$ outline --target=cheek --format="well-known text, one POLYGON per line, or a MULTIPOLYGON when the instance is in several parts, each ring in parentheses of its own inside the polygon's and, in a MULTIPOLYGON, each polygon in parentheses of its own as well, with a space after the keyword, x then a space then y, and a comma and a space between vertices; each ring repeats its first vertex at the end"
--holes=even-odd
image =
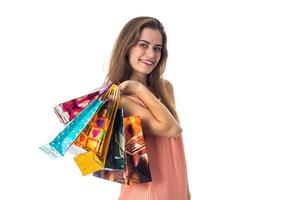
POLYGON ((137 51, 133 49, 129 52, 129 62, 131 66, 136 66, 134 65, 138 63, 139 56, 140 58, 140 53, 137 51))
POLYGON ((139 56, 143 53, 141 49, 137 47, 133 47, 130 51, 130 54, 134 57, 139 56))

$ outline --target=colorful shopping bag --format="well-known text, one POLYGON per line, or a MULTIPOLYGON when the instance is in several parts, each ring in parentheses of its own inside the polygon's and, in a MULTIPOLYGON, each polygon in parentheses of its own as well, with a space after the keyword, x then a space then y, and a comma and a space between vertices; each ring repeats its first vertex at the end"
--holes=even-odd
POLYGON ((148 156, 145 142, 144 140, 140 118, 135 116, 131 116, 123 118, 125 138, 125 170, 111 170, 105 169, 97 171, 93 175, 100 178, 120 183, 130 185, 134 184, 150 182, 152 181, 149 164, 148 156))
POLYGON ((151 176, 146 146, 142 131, 140 118, 135 116, 123 117, 123 110, 118 107, 120 99, 120 92, 118 86, 112 83, 107 83, 96 92, 62 103, 55 107, 55 112, 62 122, 68 126, 47 146, 39 147, 48 154, 56 154, 63 155, 72 144, 86 152, 77 155, 74 159, 83 175, 94 173, 94 176, 124 184, 133 184, 151 182, 151 176))
POLYGON ((101 87, 96 91, 86 95, 81 96, 65 102, 59 104, 54 107, 54 111, 62 123, 66 125, 68 123, 72 120, 86 107, 95 99, 100 96, 104 93, 108 91, 112 84, 112 82, 108 82, 101 87))
MULTIPOLYGON (((95 114, 78 137, 74 143, 76 145, 86 150, 95 152, 99 159, 101 164, 98 169, 99 170, 104 168, 112 133, 115 118, 120 99, 119 89, 117 85, 113 84, 108 91, 99 98, 103 100, 103 105, 95 114)), ((86 174, 86 172, 83 172, 84 166, 82 167, 80 163, 76 157, 74 159, 83 174, 86 174)), ((84 155, 78 155, 84 160, 84 155)), ((85 153, 88 158, 89 154, 85 153)))
POLYGON ((83 154, 77 155, 74 159, 80 169, 82 173, 82 175, 87 175, 94 172, 94 171, 98 170, 102 168, 102 164, 95 152, 91 151, 88 152, 83 154))
POLYGON ((55 157, 64 156, 65 153, 78 136, 86 126, 91 118, 93 117, 96 111, 100 108, 102 104, 101 100, 97 98, 91 103, 75 118, 65 127, 63 131, 62 131, 47 145, 40 146, 39 148, 43 151, 48 155, 52 157, 55 157))
MULTIPOLYGON (((106 160, 105 163, 105 169, 114 170, 124 170, 125 163, 124 152, 125 145, 124 144, 123 111, 122 109, 118 109, 118 111, 115 118, 114 126, 110 142, 106 160)), ((93 151, 88 151, 88 152, 81 154, 80 155, 75 157, 74 159, 82 174, 83 175, 87 175, 98 170, 103 168, 101 162, 98 157, 96 153, 93 151)))
POLYGON ((106 160, 105 165, 105 169, 116 170, 124 170, 125 166, 125 144, 123 120, 124 113, 123 115, 123 109, 119 108, 116 115, 115 119, 111 138, 108 151, 106 160))

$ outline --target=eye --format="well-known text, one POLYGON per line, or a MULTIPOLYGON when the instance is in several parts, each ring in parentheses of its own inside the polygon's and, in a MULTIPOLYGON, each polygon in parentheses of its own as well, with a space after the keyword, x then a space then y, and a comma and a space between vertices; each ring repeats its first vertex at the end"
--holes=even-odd
POLYGON ((160 47, 154 47, 154 51, 157 52, 161 52, 162 50, 162 48, 160 47))
POLYGON ((145 43, 141 43, 138 45, 144 48, 147 48, 148 46, 149 45, 145 43))

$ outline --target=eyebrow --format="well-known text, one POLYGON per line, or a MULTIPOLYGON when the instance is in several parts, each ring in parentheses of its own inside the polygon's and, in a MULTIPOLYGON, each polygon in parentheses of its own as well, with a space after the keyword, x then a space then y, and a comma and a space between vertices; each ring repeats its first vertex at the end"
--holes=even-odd
MULTIPOLYGON (((138 40, 144 42, 148 44, 149 44, 151 43, 145 40, 138 40)), ((154 46, 161 46, 162 48, 162 44, 157 44, 154 46)))

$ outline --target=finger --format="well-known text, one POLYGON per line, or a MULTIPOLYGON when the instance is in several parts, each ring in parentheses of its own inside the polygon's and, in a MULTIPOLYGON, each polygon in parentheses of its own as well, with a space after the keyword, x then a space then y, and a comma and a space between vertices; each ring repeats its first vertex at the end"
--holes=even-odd
POLYGON ((119 89, 122 90, 124 90, 126 86, 125 85, 123 82, 119 85, 119 89))

